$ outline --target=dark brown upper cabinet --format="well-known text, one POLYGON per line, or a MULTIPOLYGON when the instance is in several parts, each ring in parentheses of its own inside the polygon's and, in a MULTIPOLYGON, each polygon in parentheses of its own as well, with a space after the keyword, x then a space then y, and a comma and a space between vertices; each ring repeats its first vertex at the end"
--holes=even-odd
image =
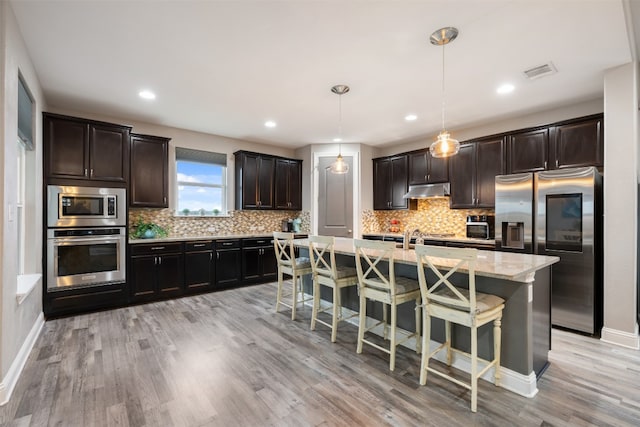
POLYGON ((275 158, 275 208, 286 210, 302 210, 302 162, 299 160, 275 158))
POLYGON ((236 209, 274 209, 273 196, 275 161, 273 157, 252 153, 241 152, 236 157, 236 209))
POLYGON ((509 139, 507 165, 508 172, 513 174, 517 173, 542 171, 548 169, 549 164, 548 160, 549 152, 549 128, 534 130, 509 134, 509 139))
POLYGON ((557 123, 543 128, 508 134, 509 140, 507 162, 507 169, 508 173, 532 172, 573 167, 590 166, 603 167, 604 148, 603 115, 600 114, 557 123))
POLYGON ((403 197, 408 191, 408 155, 399 155, 385 158, 373 159, 374 172, 373 177, 374 205, 374 210, 384 210, 407 209, 409 206, 409 200, 403 197))
POLYGON ((493 208, 495 204, 495 176, 505 173, 504 153, 505 149, 505 137, 500 136, 478 140, 471 143, 462 144, 459 153, 450 158, 450 177, 451 187, 450 208, 493 208))
POLYGON ((449 179, 449 170, 448 159, 444 158, 433 158, 428 149, 408 154, 409 164, 409 185, 416 185, 434 183, 447 182, 449 179))
POLYGON ((600 115, 585 120, 558 125, 550 129, 550 138, 553 143, 553 153, 552 166, 557 169, 572 167, 591 166, 603 167, 604 148, 603 119, 600 115))
POLYGON ((45 173, 48 178, 76 179, 126 182, 129 174, 129 151, 130 127, 47 113, 43 113, 44 125, 45 167, 45 173))
POLYGON ((147 135, 131 134, 131 142, 130 207, 149 207, 164 208, 168 207, 168 146, 170 139, 166 138, 147 135))

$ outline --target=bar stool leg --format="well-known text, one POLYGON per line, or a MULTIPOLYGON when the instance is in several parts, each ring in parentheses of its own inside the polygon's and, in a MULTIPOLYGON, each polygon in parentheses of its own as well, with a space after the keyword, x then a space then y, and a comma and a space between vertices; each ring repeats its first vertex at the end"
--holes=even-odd
POLYGON ((295 274, 292 278, 292 314, 291 316, 292 320, 295 320, 296 314, 296 310, 298 298, 298 278, 295 274))
POLYGON ((451 340, 451 322, 449 321, 445 321, 446 346, 447 356, 446 354, 447 366, 451 366, 452 361, 451 340))
POLYGON ((364 332, 366 328, 366 299, 362 290, 360 291, 359 318, 358 340, 357 345, 357 352, 358 354, 362 353, 363 341, 364 336, 364 332))
POLYGON ((418 297, 416 300, 415 314, 416 334, 415 338, 416 342, 416 352, 419 353, 421 352, 421 311, 422 309, 420 303, 422 298, 418 297))
POLYGON ((317 279, 317 275, 314 275, 313 280, 313 305, 311 321, 311 325, 310 329, 315 330, 317 316, 319 311, 320 299, 319 294, 320 296, 319 288, 320 286, 317 279))
POLYGON ((395 367, 396 345, 396 333, 397 311, 397 305, 392 303, 391 308, 391 327, 390 350, 390 371, 394 371, 395 367))
POLYGON ((278 282, 277 295, 276 308, 276 312, 278 312, 279 308, 280 303, 281 305, 281 300, 283 284, 283 273, 278 268, 278 282))
POLYGON ((501 317, 494 321, 494 358, 496 362, 494 367, 495 377, 494 383, 497 387, 500 385, 501 375, 500 369, 501 345, 501 317))
POLYGON ((385 340, 387 340, 389 336, 388 315, 388 308, 387 304, 383 303, 382 302, 383 312, 384 329, 383 336, 385 340))
POLYGON ((430 351, 430 331, 431 333, 430 316, 428 316, 426 306, 423 310, 423 321, 424 329, 422 345, 422 356, 421 360, 420 381, 421 386, 426 384, 428 371, 427 370, 429 361, 430 351))
POLYGON ((333 293, 332 322, 332 327, 331 342, 336 342, 337 331, 338 325, 338 311, 340 302, 339 299, 339 289, 337 285, 334 285, 333 289, 333 293))
POLYGON ((471 408, 472 412, 477 412, 477 384, 478 380, 477 373, 477 328, 474 324, 471 328, 471 358, 472 356, 471 365, 471 390, 472 394, 471 399, 471 408))

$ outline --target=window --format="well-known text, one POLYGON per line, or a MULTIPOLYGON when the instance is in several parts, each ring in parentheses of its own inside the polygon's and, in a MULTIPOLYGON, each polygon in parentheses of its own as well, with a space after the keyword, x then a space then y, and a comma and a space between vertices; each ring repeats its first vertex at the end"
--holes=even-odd
POLYGON ((176 147, 177 197, 177 215, 188 216, 211 216, 227 213, 226 200, 226 155, 224 154, 176 147))
POLYGON ((26 227, 26 191, 27 185, 35 185, 34 179, 27 171, 27 150, 33 150, 33 101, 28 89, 21 76, 19 74, 18 83, 18 130, 17 153, 17 174, 16 219, 17 237, 16 245, 18 266, 17 264, 18 275, 25 274, 27 232, 26 227))

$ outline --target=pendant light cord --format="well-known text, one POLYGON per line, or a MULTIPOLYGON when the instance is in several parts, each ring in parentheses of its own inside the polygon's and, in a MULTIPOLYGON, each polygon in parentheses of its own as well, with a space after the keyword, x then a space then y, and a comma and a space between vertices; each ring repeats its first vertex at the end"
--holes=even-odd
POLYGON ((442 102, 442 129, 445 130, 445 44, 442 44, 442 86, 441 90, 442 102))
POLYGON ((342 94, 339 94, 339 124, 338 128, 339 148, 339 156, 341 156, 341 151, 342 131, 342 107, 341 102, 342 94))

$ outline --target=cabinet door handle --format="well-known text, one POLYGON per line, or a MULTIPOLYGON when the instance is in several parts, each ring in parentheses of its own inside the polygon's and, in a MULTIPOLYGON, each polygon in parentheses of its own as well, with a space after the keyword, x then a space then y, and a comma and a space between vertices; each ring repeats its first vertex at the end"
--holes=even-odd
POLYGON ((557 158, 555 162, 555 166, 557 169, 559 165, 559 161, 557 158))
POLYGON ((205 244, 195 244, 192 246, 197 247, 203 247, 207 245, 205 244))
POLYGON ((230 246, 234 244, 231 242, 223 242, 222 245, 225 246, 230 246))
POLYGON ((86 178, 88 171, 85 167, 84 171, 84 175, 86 178))
POLYGON ((159 247, 152 247, 149 249, 154 250, 162 250, 166 248, 163 246, 159 247))
POLYGON ((220 258, 220 254, 221 253, 217 252, 216 255, 217 260, 221 259, 220 258))
POLYGON ((90 171, 91 177, 95 176, 94 175, 94 170, 92 167, 90 171))
POLYGON ((167 204, 165 203, 167 203, 167 198, 165 197, 163 197, 163 203, 167 204))
POLYGON ((546 171, 547 167, 547 161, 545 161, 544 164, 544 168, 546 171))
POLYGON ((213 257, 212 253, 210 253, 210 261, 212 261, 213 257))
POLYGON ((162 257, 159 256, 158 258, 159 262, 158 262, 160 266, 162 263, 162 257))
POLYGON ((427 177, 427 181, 430 180, 430 174, 428 174, 427 177))
POLYGON ((154 256, 154 265, 157 265, 158 263, 158 257, 156 256, 154 256))

